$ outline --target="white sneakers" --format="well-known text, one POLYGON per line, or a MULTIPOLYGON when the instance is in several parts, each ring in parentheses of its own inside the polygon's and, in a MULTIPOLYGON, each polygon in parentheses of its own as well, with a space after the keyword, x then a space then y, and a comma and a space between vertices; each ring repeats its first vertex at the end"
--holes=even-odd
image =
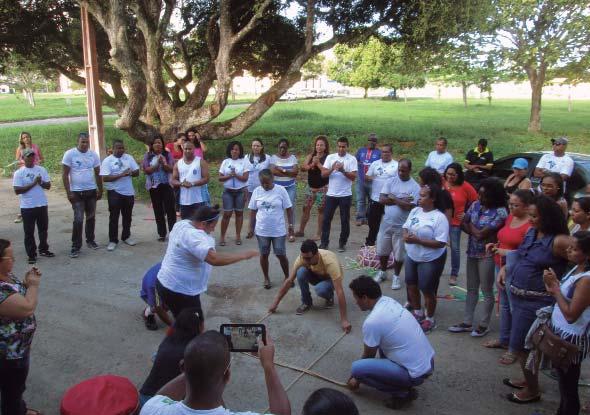
POLYGON ((117 246, 117 243, 113 242, 109 242, 107 246, 107 251, 114 251, 117 246))
POLYGON ((134 239, 130 237, 131 238, 129 238, 125 240, 123 240, 124 243, 130 246, 135 246, 137 243, 134 239))
POLYGON ((393 275, 392 278, 392 284, 391 286, 392 290, 397 290, 401 289, 401 286, 400 277, 396 275, 393 275))
POLYGON ((386 280, 387 279, 387 275, 385 271, 379 270, 375 275, 373 278, 375 282, 379 283, 386 280))

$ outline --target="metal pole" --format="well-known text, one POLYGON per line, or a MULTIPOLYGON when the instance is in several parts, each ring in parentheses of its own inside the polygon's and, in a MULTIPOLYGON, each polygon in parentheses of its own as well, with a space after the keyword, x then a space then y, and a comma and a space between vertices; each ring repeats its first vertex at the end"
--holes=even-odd
POLYGON ((97 152, 102 160, 106 155, 106 148, 104 138, 104 129, 102 109, 102 101, 99 86, 98 66, 97 61, 95 32, 86 7, 81 6, 82 40, 83 44, 84 66, 86 84, 86 88, 88 119, 88 129, 90 140, 90 148, 97 152))

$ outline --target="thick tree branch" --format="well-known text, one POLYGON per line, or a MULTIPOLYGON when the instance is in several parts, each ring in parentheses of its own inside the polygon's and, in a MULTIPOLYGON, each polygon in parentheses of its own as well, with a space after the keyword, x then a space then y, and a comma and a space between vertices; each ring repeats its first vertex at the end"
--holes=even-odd
MULTIPOLYGON (((272 0, 264 0, 262 4, 258 8, 247 24, 237 33, 234 36, 233 34, 232 43, 235 44, 239 42, 247 35, 251 32, 258 23, 272 2, 272 0)), ((308 8, 308 16, 309 14, 309 6, 308 8)))

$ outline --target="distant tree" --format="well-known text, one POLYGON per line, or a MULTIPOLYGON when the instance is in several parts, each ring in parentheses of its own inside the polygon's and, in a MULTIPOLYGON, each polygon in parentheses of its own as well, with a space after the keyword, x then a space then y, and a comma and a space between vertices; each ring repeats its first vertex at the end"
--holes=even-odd
POLYGON ((34 108, 36 104, 34 96, 34 92, 47 87, 48 76, 42 72, 36 64, 15 54, 4 55, 4 61, 2 65, 3 73, 5 78, 5 82, 15 89, 21 91, 28 102, 30 106, 34 108))
POLYGON ((303 66, 301 71, 302 75, 302 80, 306 82, 306 88, 307 86, 307 81, 312 80, 312 87, 315 87, 314 82, 319 76, 325 73, 326 60, 324 55, 318 54, 312 58, 303 66))
POLYGON ((587 59, 590 52, 590 2, 577 0, 492 0, 494 11, 490 21, 494 33, 486 38, 488 45, 494 48, 505 64, 515 76, 528 79, 532 90, 531 97, 531 109, 528 130, 532 132, 541 131, 541 107, 543 87, 550 78, 553 70, 566 66, 574 65, 587 59))

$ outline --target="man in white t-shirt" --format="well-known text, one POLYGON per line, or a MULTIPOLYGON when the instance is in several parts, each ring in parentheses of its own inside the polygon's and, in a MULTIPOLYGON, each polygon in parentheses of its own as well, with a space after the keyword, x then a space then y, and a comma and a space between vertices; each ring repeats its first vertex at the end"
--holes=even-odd
POLYGON ((371 184, 371 191, 367 216, 369 231, 365 245, 374 247, 382 216, 384 212, 384 205, 380 203, 380 196, 381 190, 385 184, 389 182, 393 177, 397 176, 398 162, 392 159, 392 148, 391 144, 384 144, 381 148, 381 158, 371 163, 365 177, 365 181, 371 184))
MULTIPOLYGON (((147 401, 141 410, 140 415, 258 415, 251 412, 232 412, 224 407, 223 392, 230 380, 231 374, 231 357, 227 339, 220 333, 216 331, 208 331, 195 337, 186 347, 181 367, 183 373, 162 387, 154 397, 147 401)), ((268 393, 269 413, 277 415, 291 415, 291 409, 289 400, 274 366, 274 345, 267 330, 265 345, 261 338, 258 343, 259 347, 258 354, 263 370, 268 393)))
POLYGON ((441 175, 443 175, 446 169, 449 164, 453 163, 453 156, 447 151, 447 147, 448 143, 446 138, 441 137, 436 140, 436 146, 435 150, 430 152, 424 166, 434 168, 441 175))
POLYGON ((326 200, 322 225, 322 232, 320 249, 328 249, 331 224, 334 215, 337 208, 340 209, 341 230, 340 234, 338 251, 343 253, 350 234, 350 211, 352 200, 352 186, 357 174, 357 161, 355 157, 347 153, 349 144, 347 137, 341 137, 337 140, 338 152, 328 156, 321 168, 321 173, 322 177, 329 177, 328 190, 326 194, 326 200))
POLYGON ((29 148, 23 151, 24 165, 15 172, 13 178, 13 188, 15 192, 19 196, 21 213, 24 232, 24 243, 28 258, 28 263, 32 264, 36 263, 37 253, 37 246, 35 240, 35 226, 37 227, 39 239, 39 255, 46 257, 55 257, 54 253, 50 252, 47 240, 48 236, 48 205, 46 196, 43 190, 49 190, 51 186, 49 175, 44 167, 35 164, 35 154, 33 150, 29 148))
POLYGON ((555 172, 561 175, 565 183, 572 175, 574 167, 574 162, 572 158, 565 154, 568 142, 568 137, 559 137, 555 139, 550 139, 553 147, 553 153, 544 154, 539 161, 534 171, 534 176, 540 178, 547 173, 551 172, 555 172))
POLYGON ((74 212, 74 216, 70 257, 74 258, 78 257, 82 244, 82 233, 84 222, 84 215, 86 215, 85 233, 87 246, 92 249, 99 249, 95 241, 95 224, 96 202, 102 198, 103 186, 100 174, 100 159, 96 152, 90 149, 89 137, 87 133, 80 133, 78 137, 77 146, 66 151, 62 160, 62 178, 67 197, 71 204, 74 212))
MULTIPOLYGON (((156 288, 159 296, 175 317, 185 308, 195 307, 201 310, 200 315, 204 316, 200 300, 200 294, 206 292, 211 271, 213 266, 222 266, 227 265, 258 256, 258 250, 248 250, 236 253, 218 253, 215 249, 215 240, 211 235, 214 231, 219 218, 219 211, 217 207, 201 206, 194 212, 190 218, 176 223, 169 235, 169 242, 160 270, 157 275, 156 288)), ((204 325, 204 317, 201 320, 204 325)))
POLYGON ((380 269, 375 276, 375 281, 380 282, 387 279, 386 273, 390 254, 393 252, 394 262, 391 288, 396 290, 401 288, 400 275, 405 255, 402 227, 411 211, 417 204, 419 198, 420 186, 411 176, 412 162, 408 159, 401 159, 398 164, 398 175, 385 184, 380 193, 380 201, 385 206, 384 215, 379 228, 377 239, 376 252, 380 259, 380 269))
POLYGON ((113 141, 112 150, 112 154, 104 159, 100 168, 100 174, 107 190, 108 203, 109 209, 109 243, 107 247, 107 251, 112 251, 117 247, 118 241, 118 228, 119 216, 122 216, 122 228, 121 238, 124 243, 131 246, 136 245, 136 241, 131 238, 131 232, 130 232, 134 202, 134 189, 131 177, 137 177, 139 174, 139 166, 131 155, 125 153, 125 147, 122 140, 117 139, 113 141))
POLYGON ((362 326, 364 347, 361 359, 353 362, 348 385, 351 390, 357 390, 362 383, 391 395, 391 399, 385 404, 392 409, 399 409, 418 397, 414 387, 421 384, 432 374, 435 352, 414 316, 394 299, 382 296, 380 286, 369 276, 360 276, 352 281, 349 286, 357 304, 362 311, 371 311, 362 326), (378 350, 380 357, 376 357, 378 350))

